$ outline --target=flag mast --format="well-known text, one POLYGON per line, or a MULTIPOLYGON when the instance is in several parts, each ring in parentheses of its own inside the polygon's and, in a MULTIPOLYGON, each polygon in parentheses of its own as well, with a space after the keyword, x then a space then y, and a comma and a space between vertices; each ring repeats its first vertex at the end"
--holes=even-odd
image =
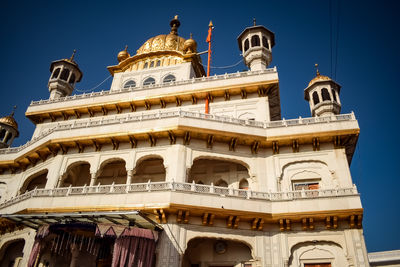
MULTIPOLYGON (((213 27, 212 21, 210 21, 209 26, 208 35, 206 41, 209 44, 208 49, 208 56, 207 73, 207 77, 211 76, 210 75, 210 70, 211 52, 211 39, 213 27)), ((208 114, 209 114, 209 98, 210 98, 209 94, 206 95, 205 104, 205 113, 208 114)))

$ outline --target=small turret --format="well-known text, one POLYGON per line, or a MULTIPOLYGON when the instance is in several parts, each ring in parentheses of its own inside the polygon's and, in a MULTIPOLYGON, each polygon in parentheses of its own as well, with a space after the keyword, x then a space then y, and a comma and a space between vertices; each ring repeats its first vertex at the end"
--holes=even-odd
POLYGON ((78 65, 74 60, 75 51, 75 49, 70 59, 63 59, 52 62, 50 68, 51 75, 48 83, 48 87, 50 92, 50 99, 54 99, 62 97, 71 95, 76 83, 80 81, 83 75, 78 65))
POLYGON ((238 40, 238 44, 243 56, 245 64, 249 67, 251 71, 262 70, 266 69, 272 60, 272 48, 275 44, 274 33, 269 30, 263 26, 259 25, 257 26, 254 18, 253 22, 254 25, 245 29, 239 36, 237 39, 238 40))
POLYGON ((14 139, 19 136, 18 127, 18 125, 13 116, 16 108, 14 105, 14 109, 10 115, 0 118, 0 149, 3 148, 7 148, 11 146, 14 139))
POLYGON ((340 98, 339 98, 341 86, 334 81, 329 77, 320 74, 318 68, 318 64, 315 64, 316 70, 316 77, 310 81, 308 87, 304 91, 305 101, 306 99, 309 103, 312 116, 327 116, 336 115, 340 113, 341 107, 340 98))

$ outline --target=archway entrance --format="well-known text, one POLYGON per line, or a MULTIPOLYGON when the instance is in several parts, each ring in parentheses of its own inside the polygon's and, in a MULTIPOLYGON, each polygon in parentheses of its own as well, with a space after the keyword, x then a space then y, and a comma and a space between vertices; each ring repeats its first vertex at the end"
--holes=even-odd
POLYGON ((21 240, 14 240, 7 243, 1 248, 0 253, 0 266, 3 267, 16 266, 20 266, 20 261, 22 260, 25 241, 20 239, 21 240))
POLYGON ((244 243, 237 241, 223 239, 205 238, 195 238, 190 240, 184 255, 183 262, 183 267, 243 267, 241 266, 251 267, 253 259, 251 253, 251 249, 244 243))

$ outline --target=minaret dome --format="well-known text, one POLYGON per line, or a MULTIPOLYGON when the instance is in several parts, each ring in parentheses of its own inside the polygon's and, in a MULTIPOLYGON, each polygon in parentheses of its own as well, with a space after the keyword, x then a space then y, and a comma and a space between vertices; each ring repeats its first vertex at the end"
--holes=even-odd
POLYGON ((15 119, 14 118, 14 114, 16 107, 14 107, 14 109, 10 115, 3 117, 0 118, 0 149, 2 148, 6 148, 11 146, 14 139, 19 136, 18 125, 15 119))

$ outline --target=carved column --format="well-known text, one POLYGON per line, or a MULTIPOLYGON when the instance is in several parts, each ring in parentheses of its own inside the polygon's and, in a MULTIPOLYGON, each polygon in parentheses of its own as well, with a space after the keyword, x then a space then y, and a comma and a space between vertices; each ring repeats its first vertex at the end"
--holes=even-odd
POLYGON ((94 172, 95 173, 91 173, 91 175, 90 186, 94 186, 96 183, 96 179, 97 181, 96 177, 96 173, 94 172))

